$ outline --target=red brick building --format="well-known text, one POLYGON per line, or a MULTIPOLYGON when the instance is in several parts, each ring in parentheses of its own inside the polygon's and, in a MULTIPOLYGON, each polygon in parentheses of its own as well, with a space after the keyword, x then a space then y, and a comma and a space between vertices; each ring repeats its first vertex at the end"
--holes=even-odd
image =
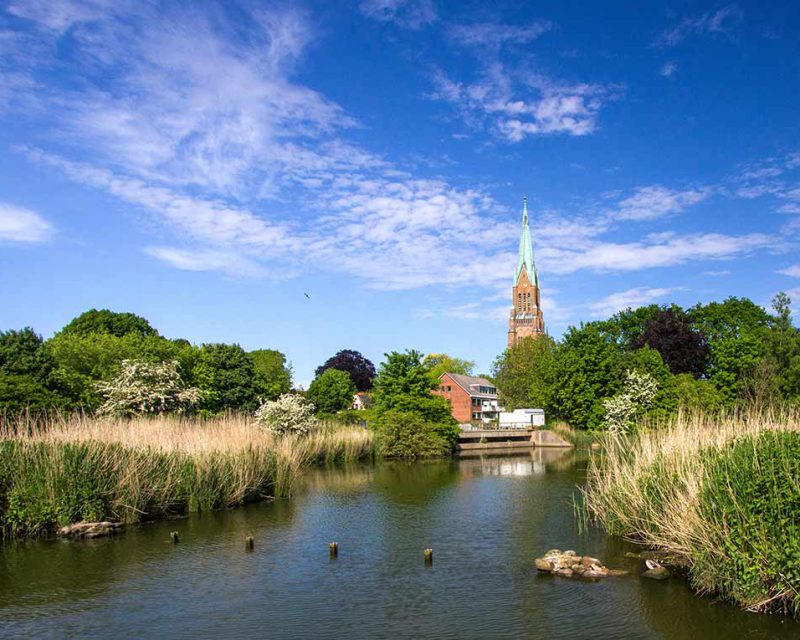
POLYGON ((445 373, 440 376, 439 385, 432 393, 443 396, 451 402, 453 417, 461 424, 477 422, 489 422, 498 419, 497 389, 492 382, 484 378, 452 373, 445 373))
POLYGON ((513 347, 521 340, 528 337, 537 337, 545 333, 545 326, 541 309, 538 276, 535 265, 532 243, 528 221, 527 198, 523 199, 523 219, 519 250, 518 260, 512 293, 513 306, 510 313, 508 336, 508 347, 513 347))

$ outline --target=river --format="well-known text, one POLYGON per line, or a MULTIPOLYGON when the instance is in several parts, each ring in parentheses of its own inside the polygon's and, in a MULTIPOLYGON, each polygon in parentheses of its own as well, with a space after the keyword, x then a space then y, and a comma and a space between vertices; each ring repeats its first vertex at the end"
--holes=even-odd
POLYGON ((586 461, 572 452, 540 449, 520 454, 407 464, 391 463, 316 471, 305 476, 295 498, 139 526, 116 538, 78 542, 42 540, 6 544, 0 551, 0 637, 153 638, 591 638, 800 638, 800 623, 782 617, 748 614, 723 603, 693 595, 681 579, 654 582, 640 577, 639 561, 624 557, 633 548, 596 530, 578 532, 573 512, 573 493, 585 476, 586 461), (631 570, 631 575, 591 583, 536 574, 532 559, 553 546, 599 557, 607 566, 631 570), (339 542, 339 558, 330 560, 328 543, 339 542), (433 548, 433 566, 423 562, 423 549, 433 548), (253 552, 245 552, 245 536, 256 539, 253 552), (172 530, 180 532, 177 546, 169 541, 172 530))

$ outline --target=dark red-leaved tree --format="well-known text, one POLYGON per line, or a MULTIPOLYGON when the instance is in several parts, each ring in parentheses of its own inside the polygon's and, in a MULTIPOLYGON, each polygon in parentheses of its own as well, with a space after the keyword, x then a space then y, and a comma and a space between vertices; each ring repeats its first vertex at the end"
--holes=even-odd
POLYGON ((642 336, 633 343, 633 348, 638 348, 646 344, 658 352, 673 374, 689 373, 698 378, 706 372, 710 350, 705 334, 693 328, 689 317, 680 308, 663 308, 646 323, 642 336))
POLYGON ((373 385, 373 380, 376 375, 376 370, 374 364, 357 351, 351 350, 341 350, 316 369, 315 375, 319 376, 328 369, 336 369, 347 372, 350 376, 358 391, 367 391, 371 389, 373 385))

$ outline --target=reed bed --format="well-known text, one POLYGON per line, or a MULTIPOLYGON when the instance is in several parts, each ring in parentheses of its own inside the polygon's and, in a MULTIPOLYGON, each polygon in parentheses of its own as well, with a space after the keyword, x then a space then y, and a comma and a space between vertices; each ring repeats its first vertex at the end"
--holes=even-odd
POLYGON ((711 415, 681 411, 671 423, 644 429, 634 436, 606 436, 602 453, 591 461, 583 494, 587 515, 609 532, 670 554, 674 562, 684 566, 694 587, 700 592, 717 594, 753 611, 781 610, 797 616, 800 612, 800 414, 796 407, 711 415))
POLYGON ((108 519, 129 523, 194 511, 226 508, 254 500, 289 496, 303 467, 315 464, 352 461, 373 456, 373 434, 365 429, 325 424, 308 436, 278 436, 258 429, 249 416, 232 415, 206 421, 169 416, 125 420, 75 415, 42 422, 20 419, 0 424, 0 528, 4 536, 35 535, 75 522, 108 519))

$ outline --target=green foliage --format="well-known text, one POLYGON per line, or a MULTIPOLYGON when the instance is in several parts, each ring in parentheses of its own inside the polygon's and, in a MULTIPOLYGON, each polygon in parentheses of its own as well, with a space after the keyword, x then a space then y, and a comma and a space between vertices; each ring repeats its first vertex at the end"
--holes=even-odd
POLYGON ((434 386, 439 383, 437 382, 443 373, 453 373, 467 375, 471 375, 475 365, 473 361, 464 360, 456 357, 452 357, 447 354, 437 354, 433 353, 425 356, 421 364, 427 369, 434 386))
POLYGON ((53 367, 53 362, 44 349, 44 343, 41 337, 30 328, 26 326, 23 330, 0 331, 0 373, 11 376, 26 376, 39 383, 45 383, 53 367))
POLYGON ((292 373, 291 366, 287 364, 286 356, 279 351, 270 349, 264 349, 248 352, 252 360, 259 394, 262 399, 273 400, 291 390, 292 382, 292 373))
POLYGON ((68 408, 68 404, 62 396, 46 388, 30 376, 16 375, 8 375, 0 372, 0 415, 14 416, 26 411, 30 411, 36 414, 61 410, 68 408))
POLYGON ((56 365, 50 377, 53 387, 75 404, 94 410, 102 404, 103 399, 96 386, 97 382, 110 380, 119 373, 122 361, 136 359, 154 363, 175 360, 181 361, 185 356, 186 348, 159 336, 130 333, 120 336, 107 333, 81 334, 61 332, 45 343, 45 349, 56 365))
POLYGON ((521 340, 518 344, 508 349, 495 361, 493 374, 498 390, 500 403, 510 410, 527 407, 539 407, 547 410, 552 408, 552 390, 554 385, 556 372, 555 365, 555 344, 549 336, 521 340))
POLYGON ((237 344, 232 345, 219 343, 202 345, 200 355, 193 372, 202 395, 199 407, 206 412, 212 414, 235 410, 254 411, 259 405, 259 390, 256 379, 253 361, 243 349, 237 344))
POLYGON ((680 374, 674 377, 674 397, 677 406, 681 406, 690 411, 700 410, 709 413, 714 413, 719 411, 723 408, 725 399, 721 392, 710 382, 706 380, 698 380, 689 374, 680 374))
POLYGON ((426 455, 440 455, 438 445, 444 443, 449 453, 453 450, 458 440, 459 428, 452 416, 449 401, 439 396, 431 395, 430 391, 436 384, 423 364, 421 354, 413 349, 404 353, 393 352, 386 355, 386 361, 381 364, 375 384, 373 397, 379 443, 388 438, 392 445, 386 445, 385 450, 394 452, 386 455, 401 457, 420 457, 426 455), (397 453, 395 439, 406 432, 414 438, 416 454, 397 453), (395 428, 390 423, 395 416, 404 416, 402 425, 395 428), (427 433, 426 439, 416 433, 421 429, 427 433), (438 452, 429 454, 430 450, 438 452))
POLYGON ((608 320, 595 323, 602 333, 607 335, 622 348, 628 350, 633 349, 636 343, 641 343, 647 324, 661 311, 659 305, 653 304, 635 309, 629 308, 614 315, 608 320))
POLYGON ((449 455, 452 451, 452 447, 448 440, 431 427, 420 415, 408 411, 390 410, 380 415, 377 421, 376 428, 379 455, 389 458, 396 458, 408 460, 449 455))
POLYGON ((594 322, 577 328, 571 327, 557 349, 554 380, 558 382, 553 386, 550 407, 556 416, 579 428, 595 429, 601 426, 605 413, 602 403, 604 399, 614 395, 620 390, 622 383, 620 375, 621 350, 617 343, 594 322))
POLYGON ((707 472, 700 498, 700 513, 705 524, 704 530, 712 536, 710 543, 695 550, 695 561, 691 575, 693 583, 702 590, 714 592, 748 607, 779 609, 798 615, 800 611, 800 488, 797 481, 800 476, 800 433, 775 431, 739 439, 721 450, 708 453, 707 472))
POLYGON ((315 406, 317 412, 332 414, 352 406, 353 397, 356 392, 356 387, 348 373, 337 369, 328 369, 315 378, 310 385, 306 395, 307 399, 315 406))
POLYGON ((152 327, 146 319, 132 313, 125 313, 113 312, 107 309, 98 310, 92 309, 75 318, 66 325, 60 333, 70 335, 89 335, 97 333, 104 333, 115 336, 120 337, 132 334, 142 337, 151 336, 158 336, 158 332, 152 327))

